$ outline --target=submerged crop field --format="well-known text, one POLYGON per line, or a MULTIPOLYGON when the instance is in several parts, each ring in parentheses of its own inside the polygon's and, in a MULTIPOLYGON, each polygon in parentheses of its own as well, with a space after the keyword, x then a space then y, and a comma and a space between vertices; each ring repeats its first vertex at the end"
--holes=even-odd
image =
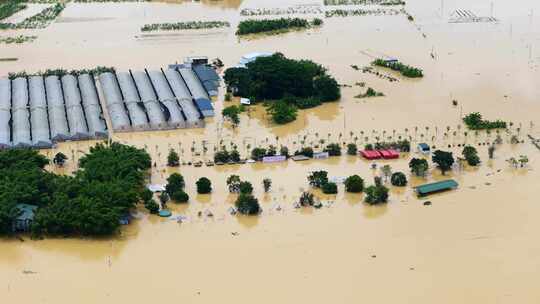
POLYGON ((159 302, 198 303, 402 303, 538 303, 540 237, 539 204, 540 87, 539 1, 524 0, 517 3, 501 0, 456 1, 388 0, 223 0, 217 1, 13 0, 0 3, 0 291, 0 303, 144 303, 159 302))

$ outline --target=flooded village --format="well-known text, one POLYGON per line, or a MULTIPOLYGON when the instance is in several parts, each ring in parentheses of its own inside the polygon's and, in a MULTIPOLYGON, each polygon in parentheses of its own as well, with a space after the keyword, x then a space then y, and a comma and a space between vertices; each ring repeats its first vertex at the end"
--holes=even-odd
POLYGON ((540 277, 539 213, 540 93, 540 2, 528 0, 519 1, 327 0, 76 1, 0 1, 0 185, 0 303, 100 303, 166 301, 189 303, 235 302, 390 303, 539 303, 540 293, 534 286, 540 277))

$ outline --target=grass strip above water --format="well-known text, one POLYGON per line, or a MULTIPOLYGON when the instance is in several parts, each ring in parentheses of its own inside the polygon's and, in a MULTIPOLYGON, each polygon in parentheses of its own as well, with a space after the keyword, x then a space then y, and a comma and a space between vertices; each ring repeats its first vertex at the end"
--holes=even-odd
POLYGON ((159 31, 159 30, 166 31, 183 30, 206 29, 219 28, 230 27, 230 23, 225 21, 191 21, 187 22, 165 23, 145 24, 140 30, 144 32, 159 31))
POLYGON ((28 5, 24 4, 22 0, 6 0, 5 2, 1 3, 0 4, 0 20, 3 20, 26 8, 27 6, 28 5))
POLYGON ((259 19, 245 20, 240 22, 236 31, 236 35, 245 35, 259 33, 264 33, 288 30, 299 29, 307 29, 312 27, 321 26, 323 23, 323 19, 315 18, 311 21, 301 18, 280 18, 278 19, 259 19))
POLYGON ((388 61, 379 58, 373 61, 372 64, 376 66, 389 68, 395 71, 399 71, 403 76, 410 78, 419 78, 423 77, 423 71, 420 69, 403 64, 399 62, 393 61, 388 61))
POLYGON ((57 3, 54 5, 46 8, 39 13, 24 20, 18 23, 0 23, 0 30, 5 29, 38 29, 45 28, 55 20, 65 8, 65 4, 61 3, 57 3))

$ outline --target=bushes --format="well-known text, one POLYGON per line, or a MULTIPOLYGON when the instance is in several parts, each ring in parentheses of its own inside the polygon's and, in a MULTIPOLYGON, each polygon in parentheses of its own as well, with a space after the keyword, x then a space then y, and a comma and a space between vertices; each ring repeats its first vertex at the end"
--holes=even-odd
POLYGON ((241 214, 248 215, 256 215, 260 213, 261 211, 260 205, 259 205, 258 201, 253 195, 249 194, 241 193, 243 194, 240 194, 235 203, 235 205, 237 209, 241 214))
POLYGON ((26 19, 21 22, 15 24, 13 23, 0 23, 0 30, 11 29, 39 29, 47 27, 65 8, 65 4, 61 3, 57 3, 54 5, 46 8, 39 13, 26 19))
POLYGON ((167 166, 172 167, 178 167, 180 163, 179 161, 179 157, 178 153, 171 149, 169 152, 167 160, 167 166))
POLYGON ((217 163, 225 163, 234 162, 236 163, 240 161, 240 155, 238 151, 236 150, 229 152, 226 150, 222 150, 217 152, 214 154, 214 162, 217 163))
POLYGON ((366 196, 365 198, 365 202, 372 205, 376 204, 385 203, 387 202, 389 196, 388 192, 390 190, 383 185, 378 183, 374 184, 376 185, 372 185, 366 188, 364 192, 365 192, 366 196))
POLYGON ((325 147, 324 152, 328 152, 329 156, 341 156, 341 148, 339 144, 335 143, 330 143, 332 144, 328 144, 326 148, 325 147))
POLYGON ((145 24, 141 29, 141 31, 146 32, 162 30, 163 31, 182 30, 205 29, 217 28, 230 27, 229 22, 223 21, 191 21, 187 22, 167 23, 145 24))
POLYGON ((212 192, 212 189, 211 182, 208 178, 204 177, 202 177, 196 182, 197 192, 197 193, 202 194, 207 194, 212 192))
POLYGON ((304 147, 300 150, 295 152, 295 155, 303 155, 307 157, 312 158, 314 153, 313 149, 310 147, 304 147))
POLYGON ((470 166, 476 166, 480 163, 480 159, 477 152, 476 148, 475 148, 471 146, 465 146, 462 152, 462 154, 470 166))
POLYGON ((332 182, 328 182, 324 184, 323 183, 321 190, 322 188, 322 192, 326 194, 337 194, 338 192, 337 184, 332 182))
POLYGON ((321 188, 324 184, 328 183, 328 173, 325 171, 320 170, 322 171, 313 171, 308 177, 308 181, 310 185, 317 188, 321 188))
POLYGON ((178 190, 170 194, 170 198, 174 201, 180 203, 185 203, 189 201, 189 195, 183 190, 178 190))
POLYGON ((356 156, 358 154, 358 150, 357 145, 353 143, 349 143, 347 146, 347 154, 352 156, 356 156))
POLYGON ((408 181, 404 173, 400 172, 396 172, 391 175, 391 183, 393 186, 397 186, 402 187, 406 186, 408 181))
POLYGON ((267 107, 267 112, 271 117, 273 122, 279 124, 285 124, 296 120, 297 114, 297 109, 295 105, 290 105, 284 101, 280 100, 273 102, 269 103, 267 107))
POLYGON ((264 158, 263 157, 267 155, 267 150, 263 148, 254 148, 251 153, 251 158, 256 161, 260 161, 264 158))
POLYGON ((355 193, 359 193, 363 191, 364 189, 364 181, 360 176, 356 175, 352 175, 347 178, 344 183, 345 185, 345 190, 348 192, 355 193))
POLYGON ((6 0, 5 2, 0 4, 0 20, 2 20, 13 15, 14 14, 26 8, 28 6, 22 2, 24 1, 18 0, 6 0))
POLYGON ((253 191, 253 187, 251 183, 247 181, 241 181, 239 184, 239 192, 242 194, 251 194, 253 191))
POLYGON ((277 31, 281 30, 309 28, 312 26, 319 26, 323 24, 323 20, 316 18, 310 23, 307 19, 297 18, 281 18, 277 19, 271 19, 249 20, 244 20, 239 23, 237 28, 236 35, 244 35, 258 33, 277 31))
POLYGON ((373 65, 383 67, 389 68, 396 71, 399 71, 403 76, 411 78, 419 78, 423 77, 423 73, 421 69, 416 68, 406 65, 403 64, 399 62, 389 62, 383 59, 377 59, 372 62, 373 65))
POLYGON ((470 130, 486 130, 502 128, 503 129, 507 128, 507 123, 503 121, 499 120, 493 121, 483 120, 482 115, 476 112, 466 115, 463 119, 464 122, 470 130))
POLYGON ((437 164, 443 175, 445 174, 445 172, 451 169, 454 162, 453 154, 450 152, 443 151, 439 150, 436 150, 433 155, 432 160, 433 162, 437 164))
POLYGON ((423 177, 427 171, 429 167, 427 160, 424 159, 412 158, 410 162, 409 163, 409 167, 414 174, 419 177, 423 177))

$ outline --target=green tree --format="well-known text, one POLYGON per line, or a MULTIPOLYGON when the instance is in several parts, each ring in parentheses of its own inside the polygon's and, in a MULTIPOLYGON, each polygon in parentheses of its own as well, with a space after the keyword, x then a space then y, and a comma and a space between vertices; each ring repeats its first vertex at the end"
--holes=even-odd
POLYGON ((237 175, 230 175, 227 179, 226 183, 227 183, 228 188, 230 193, 235 193, 240 191, 240 186, 241 180, 239 176, 237 175))
POLYGON ((231 161, 231 156, 228 151, 224 150, 223 150, 216 152, 214 155, 214 162, 217 163, 225 163, 229 162, 230 159, 231 161))
POLYGON ((61 167, 63 167, 65 163, 66 159, 67 161, 67 156, 61 152, 58 152, 53 159, 53 163, 58 166, 61 167))
POLYGON ((450 152, 443 151, 439 150, 436 150, 433 155, 432 160, 433 162, 437 164, 443 175, 444 175, 446 171, 449 171, 454 163, 454 158, 452 153, 450 152))
POLYGON ((254 148, 251 153, 251 158, 256 161, 261 161, 264 156, 266 156, 267 152, 266 149, 262 148, 254 148))
POLYGON ((271 188, 272 184, 272 180, 269 178, 264 178, 263 180, 263 184, 264 190, 265 192, 269 192, 271 188))
POLYGON ((157 214, 159 211, 159 206, 155 200, 151 199, 151 200, 145 203, 145 208, 152 214, 157 214))
POLYGON ((328 144, 324 150, 326 152, 328 152, 329 156, 340 156, 341 154, 341 148, 339 144, 335 143, 330 143, 332 144, 328 144))
POLYGON ((307 207, 308 206, 313 206, 315 203, 315 199, 313 194, 309 192, 303 192, 300 197, 298 202, 300 205, 301 206, 307 207))
POLYGON ((181 190, 177 190, 170 195, 170 198, 174 201, 178 203, 187 203, 189 200, 189 196, 184 190, 180 189, 181 190))
POLYGON ((324 184, 323 184, 321 188, 323 193, 328 194, 337 194, 338 192, 337 184, 332 182, 328 182, 324 184))
POLYGON ((363 191, 364 189, 364 181, 360 176, 356 175, 352 175, 347 178, 344 183, 345 185, 345 190, 348 192, 355 193, 359 193, 363 191))
POLYGON ((466 146, 465 146, 462 152, 462 154, 470 166, 477 166, 480 162, 480 158, 479 158, 477 150, 473 147, 468 145, 466 146))
POLYGON ((390 177, 392 173, 392 169, 390 165, 387 164, 382 167, 381 166, 381 171, 385 179, 385 181, 390 177))
POLYGON ((366 195, 365 199, 366 203, 374 205, 375 204, 386 203, 388 199, 389 195, 389 189, 384 186, 385 185, 372 185, 368 187, 364 191, 366 195))
POLYGON ((347 146, 347 154, 349 155, 356 156, 358 154, 358 150, 357 145, 353 143, 349 143, 347 146))
POLYGON ((423 159, 416 158, 412 158, 410 162, 409 163, 409 167, 413 173, 417 176, 421 177, 425 176, 426 173, 429 167, 427 160, 423 159))
POLYGON ((251 194, 253 191, 253 187, 251 183, 247 181, 241 181, 239 185, 239 190, 241 194, 251 194))
POLYGON ((391 179, 391 183, 393 186, 397 186, 402 187, 406 186, 408 181, 404 173, 400 172, 396 172, 392 174, 391 179))
POLYGON ((162 192, 159 197, 159 198, 161 205, 161 206, 165 207, 166 204, 169 200, 169 194, 168 196, 167 192, 162 192))
POLYGON ((153 192, 150 190, 146 188, 140 193, 140 200, 144 203, 148 202, 149 201, 153 198, 153 192))
POLYGON ((328 175, 327 171, 319 170, 321 171, 313 171, 308 177, 309 184, 314 187, 319 188, 323 186, 324 184, 328 183, 328 175))
POLYGON ((167 165, 170 167, 178 167, 180 163, 179 160, 179 154, 172 149, 169 152, 167 159, 167 165))
POLYGON ((208 178, 204 177, 202 177, 196 182, 197 192, 200 194, 207 194, 212 192, 212 187, 211 182, 208 178))
POLYGON ((184 179, 182 175, 178 173, 172 173, 167 179, 167 184, 165 188, 170 197, 172 198, 174 193, 184 189, 185 185, 185 183, 184 179))
POLYGON ((260 213, 261 209, 258 201, 253 195, 244 193, 241 193, 237 199, 235 203, 237 209, 241 214, 248 215, 256 215, 260 213))

